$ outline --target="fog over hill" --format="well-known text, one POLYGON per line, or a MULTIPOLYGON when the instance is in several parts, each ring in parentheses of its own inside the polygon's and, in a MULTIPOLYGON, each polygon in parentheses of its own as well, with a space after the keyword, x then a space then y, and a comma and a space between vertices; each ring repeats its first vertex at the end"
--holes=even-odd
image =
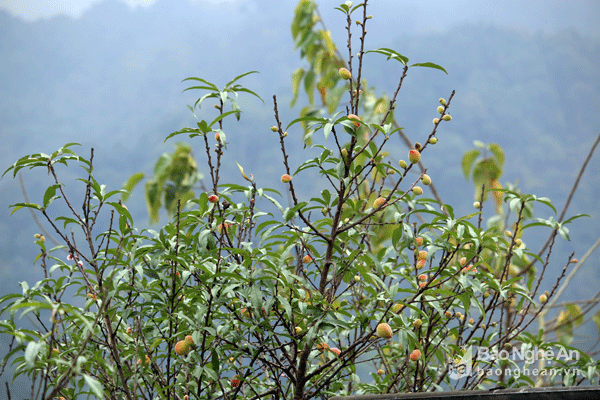
MULTIPOLYGON (((288 107, 291 96, 291 72, 302 64, 294 47, 289 29, 296 1, 251 1, 222 8, 180 0, 159 0, 149 7, 132 9, 119 0, 105 0, 94 5, 78 18, 60 16, 29 23, 0 9, 0 156, 2 172, 19 157, 36 152, 50 153, 69 141, 83 144, 77 151, 86 156, 94 146, 98 180, 116 190, 132 172, 151 172, 158 155, 172 149, 173 140, 162 143, 167 134, 196 122, 186 106, 199 96, 195 93, 182 91, 187 85, 180 80, 190 76, 202 77, 220 86, 242 72, 260 71, 241 80, 244 85, 259 94, 266 102, 239 95, 243 112, 241 122, 228 122, 227 179, 240 179, 234 160, 255 176, 260 186, 276 186, 281 161, 273 156, 269 127, 273 125, 272 96, 277 94, 284 125, 296 117, 304 101, 291 111, 288 107)), ((597 6, 581 20, 583 30, 564 30, 548 34, 542 29, 510 28, 473 15, 473 22, 438 30, 424 29, 423 9, 413 5, 404 10, 394 2, 375 2, 369 12, 374 15, 366 44, 367 48, 391 47, 416 62, 432 61, 445 67, 449 75, 430 69, 412 69, 398 100, 397 118, 411 139, 417 140, 429 133, 438 98, 457 90, 451 109, 453 120, 441 128, 439 143, 424 158, 443 199, 462 213, 470 212, 473 190, 460 171, 460 158, 475 140, 501 143, 508 157, 502 182, 518 180, 521 190, 552 198, 558 208, 562 207, 585 156, 600 130, 600 115, 597 111, 600 94, 600 38, 588 20, 597 6)), ((17 282, 23 279, 22 271, 38 271, 31 265, 37 253, 31 236, 38 230, 27 212, 19 211, 11 217, 9 205, 23 200, 18 182, 7 175, 0 182, 0 278, 0 294, 18 290, 17 282)), ((580 257, 600 235, 600 153, 589 164, 569 213, 588 213, 592 218, 578 220, 571 228, 573 242, 560 241, 554 250, 557 260, 551 265, 555 273, 572 250, 580 257)), ((392 93, 398 81, 399 66, 379 55, 368 53, 365 77, 380 92, 392 93)), ((568 297, 591 297, 597 290, 588 282, 599 282, 600 270, 595 260, 575 279, 568 297)), ((342 14, 332 10, 334 3, 324 2, 321 8, 324 20, 338 46, 345 45, 342 14)), ((40 198, 46 177, 25 171, 24 175, 32 202, 40 198)), ((129 206, 140 225, 147 223, 142 191, 138 188, 129 206)), ((294 166, 309 157, 301 151, 300 132, 290 130, 294 166)), ((212 106, 201 109, 198 117, 210 119, 212 106)), ((203 151, 198 142, 192 141, 201 166, 203 151)), ((508 20, 526 21, 504 9, 508 20)), ((547 233, 540 231, 540 238, 531 238, 532 242, 545 240, 547 233)), ((405 152, 399 140, 394 150, 405 152)), ((307 195, 316 189, 306 184, 307 195)), ((447 8, 439 8, 439 20, 447 8)), ((35 274, 26 277, 32 283, 35 274)))

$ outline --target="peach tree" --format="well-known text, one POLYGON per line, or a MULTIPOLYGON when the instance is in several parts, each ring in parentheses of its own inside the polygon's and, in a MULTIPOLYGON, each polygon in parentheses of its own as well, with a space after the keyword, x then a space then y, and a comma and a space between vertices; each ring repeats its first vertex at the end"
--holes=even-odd
MULTIPOLYGON (((281 177, 286 193, 258 185, 251 173, 238 164, 240 174, 226 180, 221 176, 227 147, 236 146, 225 123, 239 115, 238 94, 261 98, 239 82, 252 71, 236 77, 222 87, 201 78, 186 79, 201 96, 190 110, 201 115, 196 125, 169 134, 167 139, 184 134, 204 144, 205 191, 193 195, 193 186, 201 178, 185 146, 172 157, 159 161, 146 195, 153 198, 154 212, 164 203, 173 218, 158 230, 139 230, 119 195, 128 196, 125 190, 109 190, 94 178, 93 159, 75 154, 73 142, 52 153, 23 156, 4 172, 15 175, 23 169, 41 168, 53 178, 40 203, 16 203, 12 209, 31 208, 42 215, 61 244, 50 249, 44 235, 35 235, 40 251, 36 258, 45 278, 33 285, 22 282, 22 293, 0 297, 1 311, 8 319, 0 321, 1 333, 13 338, 3 362, 15 365, 15 376, 25 375, 32 380, 32 398, 183 399, 267 397, 305 399, 334 395, 486 388, 500 381, 510 386, 531 385, 531 377, 506 375, 514 360, 482 358, 474 348, 498 351, 514 348, 571 349, 560 343, 546 343, 528 329, 558 286, 573 257, 558 257, 564 271, 554 282, 542 283, 556 235, 543 258, 531 252, 516 235, 508 236, 496 226, 483 227, 481 208, 466 216, 456 215, 452 206, 423 194, 435 178, 435 172, 413 174, 446 123, 452 123, 449 111, 454 93, 432 106, 433 126, 398 159, 389 152, 390 139, 404 134, 393 118, 397 96, 412 68, 445 69, 430 62, 410 64, 407 57, 389 48, 366 50, 367 2, 355 5, 348 1, 336 8, 346 17, 348 59, 343 62, 326 31, 315 31, 314 2, 301 1, 296 13, 294 34, 312 66, 306 71, 294 73, 309 93, 317 89, 326 108, 305 109, 295 121, 281 121, 277 96, 273 96, 274 126, 259 128, 275 136, 281 159, 281 177), (378 54, 398 64, 398 84, 390 98, 378 99, 362 78, 364 61, 378 61, 378 54), (319 153, 296 166, 289 159, 288 133, 302 131, 304 143, 319 153), (59 177, 65 166, 81 166, 82 199, 78 207, 59 177), (525 276, 510 272, 515 259, 526 256, 539 259, 541 267, 525 276), (358 15, 359 50, 352 48, 353 15, 358 15), (309 193, 302 189, 301 180, 319 182, 323 188, 309 193), (26 314, 35 322, 35 328, 23 327, 19 319, 26 314), (53 216, 60 201, 65 212, 53 216), (461 365, 479 373, 465 374, 461 365), (339 111, 342 97, 349 103, 339 111)), ((507 189, 496 189, 512 214, 516 233, 541 224, 566 231, 553 219, 525 222, 534 203, 554 210, 549 200, 507 189)), ((573 383, 567 368, 578 367, 585 379, 596 381, 595 360, 577 352, 578 357, 554 368, 548 380, 573 383)), ((127 183, 129 190, 140 180, 139 174, 127 183)))

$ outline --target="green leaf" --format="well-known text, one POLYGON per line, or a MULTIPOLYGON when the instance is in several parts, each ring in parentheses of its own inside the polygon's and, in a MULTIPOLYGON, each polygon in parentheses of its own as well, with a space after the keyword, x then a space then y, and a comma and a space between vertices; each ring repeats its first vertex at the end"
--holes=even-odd
POLYGON ((488 145, 488 147, 490 150, 494 155, 497 161, 500 168, 504 167, 505 157, 503 150, 500 145, 496 143, 493 143, 488 145))
POLYGON ((216 351, 213 346, 213 348, 211 348, 211 352, 212 362, 211 360, 213 370, 218 374, 220 369, 219 357, 216 351))
POLYGON ((410 67, 415 67, 413 66, 430 68, 438 69, 448 74, 446 70, 442 67, 441 66, 430 62, 425 62, 427 63, 418 63, 410 65, 410 67))
POLYGON ((59 196, 55 196, 56 190, 61 186, 56 184, 48 187, 44 195, 43 204, 43 208, 45 209, 51 204, 53 200, 54 200, 61 197, 59 196))
POLYGON ((103 398, 104 396, 103 388, 100 382, 96 379, 86 374, 83 374, 83 375, 85 382, 90 388, 95 395, 99 398, 103 398))
MULTIPOLYGON (((218 91, 218 90, 217 86, 203 79, 195 77, 189 77, 181 81, 184 82, 190 80, 200 81, 200 82, 204 83, 209 86, 209 89, 214 91, 218 91)), ((192 89, 193 88, 189 88, 184 90, 185 91, 192 89)))
POLYGON ((463 172, 464 175, 466 180, 469 180, 470 175, 472 167, 474 162, 477 158, 479 156, 480 152, 480 151, 475 149, 473 150, 467 151, 463 156, 461 164, 463 172))
POLYGON ((251 71, 247 72, 237 76, 232 80, 226 84, 226 88, 229 88, 231 84, 232 84, 243 77, 247 75, 255 73, 260 73, 257 71, 251 71))
POLYGON ((41 344, 42 343, 34 342, 36 341, 32 341, 28 343, 28 344, 25 351, 25 359, 26 365, 28 369, 33 369, 35 365, 35 361, 39 352, 41 344))
POLYGON ((373 53, 377 53, 385 55, 388 57, 387 60, 394 59, 400 62, 404 65, 407 65, 409 59, 408 58, 393 50, 388 48, 379 48, 379 49, 367 51, 365 54, 375 52, 373 53))
POLYGON ((31 208, 39 210, 42 210, 42 207, 37 204, 33 203, 17 203, 15 204, 10 206, 10 207, 14 207, 13 212, 12 210, 11 215, 18 210, 22 208, 31 208))
POLYGON ((131 195, 131 193, 135 187, 145 176, 146 175, 142 172, 132 174, 129 178, 123 185, 122 189, 126 191, 122 193, 121 198, 123 202, 126 202, 131 195))
POLYGON ((290 108, 294 106, 297 100, 299 92, 299 87, 305 72, 303 68, 299 67, 300 68, 296 69, 292 75, 292 82, 293 98, 290 104, 290 108))

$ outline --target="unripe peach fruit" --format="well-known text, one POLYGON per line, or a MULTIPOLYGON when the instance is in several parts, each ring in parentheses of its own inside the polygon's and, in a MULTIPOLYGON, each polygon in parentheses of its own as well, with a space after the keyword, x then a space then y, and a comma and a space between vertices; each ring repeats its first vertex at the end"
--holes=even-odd
POLYGON ((437 109, 438 113, 442 114, 444 111, 444 107, 442 106, 438 106, 437 109))
POLYGON ((428 140, 430 144, 436 144, 438 141, 439 140, 435 137, 433 137, 428 140))
POLYGON ((440 98, 439 101, 442 106, 445 106, 447 104, 445 99, 444 98, 440 98))
POLYGON ((188 354, 190 350, 190 347, 188 343, 184 340, 176 343, 175 347, 175 351, 177 355, 184 356, 188 354))
POLYGON ((379 198, 375 199, 373 206, 375 208, 377 208, 385 204, 386 204, 386 199, 382 197, 377 197, 379 198))
POLYGON ((217 195, 213 194, 208 197, 208 201, 211 203, 215 203, 219 201, 219 197, 217 195))
POLYGON ((377 326, 376 331, 377 335, 380 337, 388 339, 392 337, 393 333, 391 328, 389 324, 385 323, 381 323, 377 326))
POLYGON ((432 122, 434 123, 432 124, 438 124, 440 120, 438 119, 440 118, 434 118, 432 122))
POLYGON ((292 179, 290 175, 289 174, 285 174, 281 176, 281 182, 285 183, 289 183, 292 179))
POLYGON ((302 260, 304 264, 305 263, 309 263, 312 259, 312 257, 308 254, 304 256, 302 260))
POLYGON ((339 70, 339 74, 341 78, 346 80, 351 79, 351 74, 349 70, 345 68, 340 68, 339 70))
POLYGON ((377 371, 378 376, 379 375, 383 375, 385 373, 384 370, 380 369, 377 371))
POLYGON ((415 149, 411 149, 409 152, 409 161, 413 164, 419 163, 421 156, 419 151, 415 149))
POLYGON ((399 166, 402 168, 407 168, 407 164, 406 161, 402 160, 399 160, 399 166))
POLYGON ((359 117, 353 114, 349 114, 348 117, 351 121, 352 120, 354 125, 358 128, 360 125, 360 121, 361 121, 359 117))
POLYGON ((545 304, 547 301, 548 300, 547 295, 543 294, 539 296, 539 300, 541 304, 545 304))
POLYGON ((422 183, 425 185, 430 185, 431 183, 431 179, 428 174, 424 174, 421 178, 422 183))
POLYGON ((410 360, 412 361, 416 361, 420 359, 421 358, 421 354, 420 350, 416 349, 410 354, 410 360))
POLYGON ((271 126, 271 128, 270 128, 272 132, 277 132, 278 130, 277 126, 271 126))
POLYGON ((416 319, 413 324, 416 328, 420 328, 422 325, 422 320, 420 319, 416 319))
POLYGON ((445 121, 449 121, 453 118, 448 114, 445 115, 441 118, 445 121))
POLYGON ((421 236, 415 238, 417 246, 422 246, 423 244, 423 237, 419 237, 421 236))
POLYGON ((412 190, 415 195, 417 195, 417 196, 422 194, 423 193, 423 189, 421 187, 417 186, 414 186, 412 190))

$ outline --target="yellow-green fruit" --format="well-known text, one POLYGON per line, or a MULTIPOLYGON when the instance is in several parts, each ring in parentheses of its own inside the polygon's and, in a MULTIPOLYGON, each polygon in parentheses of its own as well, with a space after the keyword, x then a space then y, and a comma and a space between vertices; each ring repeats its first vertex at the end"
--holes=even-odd
POLYGON ((444 98, 440 98, 439 101, 442 106, 445 106, 447 104, 445 99, 444 98))
POLYGON ((343 158, 346 158, 348 154, 348 152, 346 148, 344 148, 341 150, 341 154, 343 158))
POLYGON ((539 296, 539 300, 541 304, 545 304, 547 301, 548 300, 547 295, 543 294, 539 296))
POLYGON ((302 332, 302 328, 297 326, 296 328, 295 326, 295 330, 296 334, 300 334, 302 332))
POLYGON ((444 107, 442 106, 438 106, 437 110, 438 112, 438 113, 442 114, 444 111, 444 107))
POLYGON ((420 319, 416 319, 413 324, 416 328, 420 328, 422 325, 422 320, 420 319))
POLYGON ((378 197, 374 202, 373 206, 374 208, 378 208, 386 203, 386 199, 382 197, 378 197))
POLYGON ((353 122, 354 126, 358 128, 360 125, 360 121, 361 121, 359 117, 358 116, 353 114, 349 114, 348 117, 353 122))
POLYGON ((389 324, 385 323, 381 323, 376 327, 376 332, 379 337, 385 338, 387 339, 392 338, 393 334, 393 332, 389 324))
POLYGON ((339 74, 341 78, 347 80, 347 79, 351 79, 351 74, 349 70, 345 68, 340 68, 339 70, 339 74))
POLYGON ((399 166, 402 168, 407 168, 407 164, 406 161, 402 160, 399 160, 399 166))
POLYGON ((434 118, 432 122, 434 123, 432 124, 438 124, 440 120, 438 119, 440 118, 434 118))
POLYGON ((360 282, 361 278, 359 275, 355 275, 353 279, 354 279, 355 282, 360 282))
POLYGON ((417 246, 422 246, 423 244, 423 237, 419 237, 421 236, 417 237, 416 238, 416 242, 417 246))
POLYGON ((277 132, 278 130, 277 126, 273 126, 270 128, 272 132, 277 132))
POLYGON ((435 137, 433 137, 428 140, 430 144, 436 144, 438 141, 439 140, 435 137))
POLYGON ((419 162, 421 157, 421 155, 419 151, 415 149, 411 149, 409 152, 409 161, 413 164, 415 164, 419 162))
POLYGON ((380 369, 377 371, 378 376, 379 375, 383 375, 385 373, 384 370, 380 369))
POLYGON ((396 314, 402 309, 402 305, 398 303, 397 303, 393 305, 392 310, 393 313, 396 314))
POLYGON ((178 342, 175 346, 175 350, 176 354, 180 356, 184 356, 188 354, 190 351, 190 347, 188 343, 184 340, 178 342))
POLYGON ((453 118, 448 114, 445 115, 441 118, 445 121, 449 121, 453 118))
POLYGON ((417 186, 414 186, 412 190, 415 195, 421 195, 423 193, 423 189, 421 187, 417 186))
POLYGON ((194 343, 193 339, 191 335, 187 335, 186 337, 185 335, 185 341, 189 346, 193 346, 194 344, 194 343))
POLYGON ((478 207, 479 209, 481 205, 479 201, 477 201, 473 203, 473 207, 478 209, 478 207))
POLYGON ((446 310, 445 315, 447 318, 451 318, 453 314, 451 311, 447 311, 446 310))
POLYGON ((422 183, 427 186, 431 184, 431 179, 429 175, 425 174, 424 174, 421 179, 422 183))

